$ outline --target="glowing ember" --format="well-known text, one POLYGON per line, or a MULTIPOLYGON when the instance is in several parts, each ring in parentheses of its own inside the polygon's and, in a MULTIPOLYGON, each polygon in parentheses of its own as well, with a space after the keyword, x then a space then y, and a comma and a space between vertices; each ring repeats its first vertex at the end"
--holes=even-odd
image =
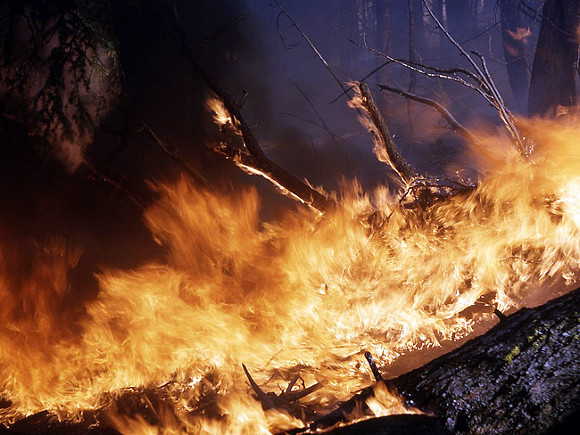
MULTIPOLYGON (((1 411, 4 424, 46 408, 64 418, 81 418, 82 410, 105 407, 119 430, 126 433, 158 431, 143 419, 124 417, 113 405, 115 397, 130 388, 154 388, 164 384, 166 409, 158 416, 164 431, 262 433, 305 424, 283 410, 265 410, 253 398, 241 365, 245 364, 264 391, 280 391, 299 373, 306 387, 320 382, 324 385, 300 401, 304 408, 322 412, 371 382, 372 377, 362 355, 368 349, 384 364, 383 371, 405 351, 430 346, 469 334, 476 321, 490 317, 491 309, 483 307, 474 317, 463 315, 483 297, 502 311, 519 306, 532 288, 564 278, 569 284, 576 280, 580 258, 580 146, 580 122, 569 120, 536 122, 533 128, 536 145, 533 161, 525 162, 502 137, 480 137, 481 144, 471 149, 482 175, 478 188, 468 196, 454 198, 425 210, 407 210, 396 206, 398 200, 381 187, 371 197, 359 194, 355 182, 340 201, 343 207, 321 217, 304 210, 289 212, 281 222, 264 223, 259 220, 259 203, 256 192, 250 189, 233 198, 198 190, 185 179, 156 186, 161 199, 144 215, 156 240, 169 248, 166 264, 147 264, 134 271, 105 270, 99 277, 100 293, 86 308, 86 317, 74 322, 61 312, 69 290, 65 272, 78 261, 78 253, 61 242, 36 247, 34 274, 21 279, 17 298, 5 248, 0 253, 0 307, 0 368, 3 396, 12 404, 1 411), (379 225, 364 224, 377 209, 383 217, 379 225)), ((396 401, 381 389, 367 405, 378 415, 404 411, 396 401)))

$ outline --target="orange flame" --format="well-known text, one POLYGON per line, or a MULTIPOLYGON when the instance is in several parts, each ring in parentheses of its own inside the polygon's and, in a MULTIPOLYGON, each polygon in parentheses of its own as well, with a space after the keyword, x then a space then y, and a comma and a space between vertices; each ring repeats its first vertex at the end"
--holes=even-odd
MULTIPOLYGON (((342 208, 322 217, 303 210, 291 211, 279 222, 260 222, 257 192, 247 189, 234 198, 197 189, 186 178, 156 186, 161 198, 144 216, 157 242, 167 247, 167 262, 144 265, 133 271, 106 270, 99 275, 100 294, 86 306, 86 316, 74 323, 61 312, 70 290, 65 273, 78 262, 78 253, 61 242, 34 246, 34 269, 19 282, 20 293, 15 293, 5 246, 0 250, 0 295, 5 302, 0 309, 0 379, 3 395, 12 405, 0 410, 0 420, 6 424, 44 408, 64 418, 81 418, 83 409, 107 408, 117 428, 123 432, 263 433, 304 424, 285 411, 265 410, 251 396, 240 364, 245 363, 265 391, 273 391, 300 372, 306 386, 322 381, 323 387, 301 400, 310 410, 327 410, 372 381, 361 354, 368 349, 384 364, 383 371, 403 353, 468 335, 477 321, 491 318, 483 308, 472 317, 464 313, 484 300, 503 311, 529 303, 533 289, 562 280, 569 285, 577 281, 580 257, 580 122, 572 117, 551 121, 521 121, 526 130, 533 131, 536 144, 532 161, 523 161, 504 137, 480 135, 481 144, 471 147, 481 173, 480 185, 470 196, 454 198, 422 211, 401 209, 386 188, 379 188, 371 196, 360 194, 355 182, 342 196, 342 208), (164 385, 171 411, 158 410, 159 422, 123 417, 110 403, 127 388, 155 388, 164 385), (389 218, 379 227, 366 225, 364 217, 378 210, 389 218), (198 410, 206 401, 216 408, 220 420, 198 410)), ((377 413, 393 412, 391 402, 379 394, 367 405, 377 413)))

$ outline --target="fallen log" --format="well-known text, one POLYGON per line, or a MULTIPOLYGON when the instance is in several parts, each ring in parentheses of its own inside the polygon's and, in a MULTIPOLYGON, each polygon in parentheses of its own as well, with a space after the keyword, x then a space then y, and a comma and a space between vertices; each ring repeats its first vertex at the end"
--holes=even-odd
MULTIPOLYGON (((525 308, 506 318, 485 334, 470 341, 461 347, 415 370, 386 382, 396 388, 408 405, 438 416, 447 429, 455 433, 565 433, 580 422, 580 304, 580 289, 535 308, 525 308)), ((329 427, 341 421, 357 407, 365 407, 365 401, 373 395, 373 387, 363 390, 330 414, 311 423, 303 432, 329 427)), ((364 424, 375 433, 381 433, 380 428, 389 424, 389 418, 364 424)), ((345 434, 361 433, 358 423, 328 433, 345 434)), ((414 415, 407 418, 407 428, 412 427, 414 415)), ((417 425, 425 423, 417 420, 417 425)))

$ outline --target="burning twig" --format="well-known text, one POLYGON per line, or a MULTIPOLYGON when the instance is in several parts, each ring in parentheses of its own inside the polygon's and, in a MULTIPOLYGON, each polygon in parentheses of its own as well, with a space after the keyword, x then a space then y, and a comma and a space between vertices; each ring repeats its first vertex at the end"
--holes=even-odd
POLYGON ((244 364, 241 365, 247 378, 251 386, 265 410, 275 408, 289 409, 296 408, 292 403, 295 402, 319 389, 323 385, 320 383, 316 383, 307 388, 292 390, 296 383, 300 377, 298 373, 289 384, 285 391, 279 394, 271 392, 269 393, 265 393, 252 378, 249 372, 244 364))
POLYGON ((499 318, 500 322, 507 320, 507 316, 498 309, 496 307, 493 312, 498 318, 499 318))
MULTIPOLYGON (((189 46, 179 15, 176 5, 173 3, 173 12, 175 21, 182 47, 191 66, 198 72, 212 92, 216 95, 231 119, 235 120, 236 128, 239 132, 248 155, 253 158, 245 160, 253 166, 246 165, 252 173, 261 175, 283 189, 284 192, 317 210, 324 213, 334 202, 325 195, 294 176, 269 159, 263 152, 259 143, 240 112, 241 107, 209 74, 202 66, 189 46)), ((233 149, 227 144, 222 141, 220 153, 227 155, 238 155, 238 151, 233 149)))
POLYGON ((373 98, 369 88, 365 83, 356 82, 356 90, 358 97, 357 101, 364 110, 366 114, 372 123, 375 139, 380 147, 376 151, 382 158, 395 172, 404 186, 408 186, 417 175, 417 174, 402 156, 396 145, 388 127, 373 98))
POLYGON ((370 367, 374 377, 377 382, 379 382, 383 381, 383 378, 379 371, 377 366, 372 355, 369 351, 365 351, 364 355, 370 367))
POLYGON ((242 367, 247 378, 252 388, 256 394, 262 405, 264 409, 270 409, 276 407, 272 398, 261 389, 253 379, 250 374, 245 365, 242 363, 242 367))

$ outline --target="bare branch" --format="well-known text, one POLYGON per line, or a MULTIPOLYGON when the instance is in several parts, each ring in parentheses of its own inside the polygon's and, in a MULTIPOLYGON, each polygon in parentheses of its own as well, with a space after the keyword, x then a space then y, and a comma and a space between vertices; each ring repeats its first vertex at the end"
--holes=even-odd
POLYGON ((483 88, 490 96, 494 107, 498 110, 500 117, 504 123, 508 131, 516 143, 518 149, 522 155, 526 157, 529 155, 529 151, 524 144, 521 136, 515 124, 513 116, 503 101, 501 94, 497 88, 488 70, 484 57, 478 53, 472 53, 478 56, 481 62, 481 68, 477 63, 469 54, 452 36, 437 18, 426 1, 421 0, 430 17, 445 36, 458 50, 468 61, 482 81, 483 88))
POLYGON ((455 68, 447 70, 442 70, 430 67, 417 63, 413 63, 400 59, 396 58, 365 45, 361 45, 352 40, 348 40, 353 44, 378 56, 383 57, 397 64, 431 78, 437 78, 456 82, 480 94, 484 98, 493 106, 495 107, 495 103, 488 93, 479 87, 481 84, 481 80, 476 77, 473 73, 461 68, 455 68), (466 74, 476 82, 478 86, 468 82, 464 79, 455 75, 458 73, 466 74))
MULTIPOLYGON (((291 80, 290 81, 292 84, 298 91, 303 97, 310 107, 320 122, 320 126, 323 130, 327 132, 336 147, 340 147, 336 139, 338 136, 334 133, 332 131, 310 98, 298 84, 291 80)), ((345 152, 345 155, 350 163, 350 157, 345 152)), ((351 149, 353 147, 346 141, 344 141, 351 149)))
POLYGON ((441 115, 448 123, 452 130, 461 134, 471 141, 478 141, 476 137, 469 130, 456 120, 450 112, 441 104, 431 99, 414 94, 399 88, 381 84, 377 84, 381 89, 389 91, 431 107, 441 114, 441 115))
MULTIPOLYGON (((328 197, 294 176, 269 159, 262 150, 256 138, 241 114, 239 102, 235 101, 207 72, 201 65, 189 46, 179 15, 176 5, 173 3, 173 10, 174 18, 184 52, 192 67, 198 72, 212 92, 216 95, 232 119, 237 121, 236 127, 239 131, 245 147, 252 158, 243 157, 255 166, 247 167, 253 173, 261 175, 273 182, 285 192, 290 193, 293 198, 298 199, 302 202, 321 212, 326 211, 333 202, 328 197)), ((235 155, 236 151, 232 149, 224 154, 235 155)), ((222 143, 222 152, 226 148, 228 144, 222 143)))
POLYGON ((156 133, 146 122, 138 112, 134 108, 130 108, 132 114, 136 121, 140 124, 147 134, 158 146, 165 154, 173 160, 190 176, 199 184, 205 187, 209 187, 210 183, 197 169, 192 166, 184 159, 176 148, 169 145, 162 141, 156 133))
POLYGON ((274 2, 284 16, 286 16, 288 19, 297 30, 312 50, 318 59, 319 59, 335 81, 343 91, 344 93, 348 93, 349 91, 342 82, 337 76, 332 69, 329 64, 310 39, 288 12, 286 10, 278 0, 274 0, 274 2))
POLYGON ((385 162, 397 173, 401 182, 406 186, 418 175, 416 173, 401 155, 395 143, 388 127, 373 98, 368 85, 357 81, 355 88, 359 97, 357 101, 365 112, 374 127, 373 132, 384 153, 380 153, 381 157, 384 157, 385 162))
POLYGON ((270 409, 275 408, 275 404, 271 397, 262 390, 253 379, 250 374, 245 365, 242 363, 242 367, 247 378, 252 388, 258 397, 264 409, 270 409))

